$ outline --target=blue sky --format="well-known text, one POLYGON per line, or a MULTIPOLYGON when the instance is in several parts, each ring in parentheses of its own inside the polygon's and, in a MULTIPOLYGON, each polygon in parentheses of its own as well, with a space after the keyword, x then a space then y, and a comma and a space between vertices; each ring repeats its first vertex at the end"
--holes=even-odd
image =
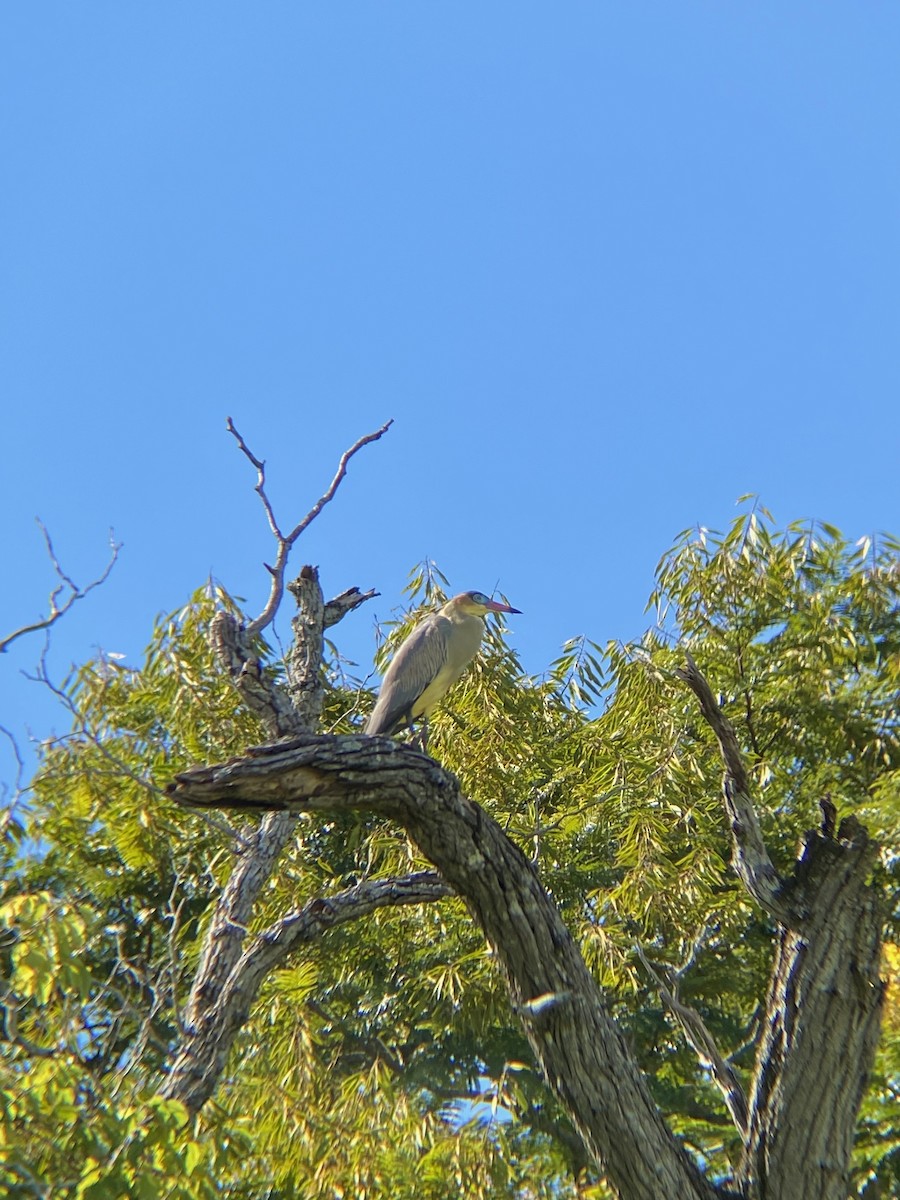
MULTIPOLYGON (((112 579, 55 629, 49 662, 59 672, 103 647, 137 663, 157 612, 175 608, 210 572, 257 610, 264 600, 271 546, 249 468, 224 430, 228 414, 269 468, 271 498, 289 526, 320 496, 343 449, 393 416, 391 433, 356 459, 337 499, 296 549, 294 564, 318 563, 326 592, 374 585, 383 596, 340 627, 341 649, 363 663, 372 658, 374 617, 391 615, 412 564, 431 556, 460 589, 500 587, 523 612, 513 627, 526 667, 540 671, 566 637, 583 632, 600 641, 638 635, 656 560, 682 527, 731 521, 739 494, 757 491, 779 520, 822 517, 856 537, 879 528, 900 531, 900 365, 900 6, 883 3, 651 3, 333 4, 204 2, 131 4, 5 4, 0 11, 0 392, 3 415, 1 632, 38 615, 52 581, 34 515, 48 524, 64 567, 81 583, 103 568, 110 525, 126 545, 112 579)), ((35 639, 0 658, 0 721, 20 733, 64 726, 37 687, 20 677, 41 649, 35 639)))

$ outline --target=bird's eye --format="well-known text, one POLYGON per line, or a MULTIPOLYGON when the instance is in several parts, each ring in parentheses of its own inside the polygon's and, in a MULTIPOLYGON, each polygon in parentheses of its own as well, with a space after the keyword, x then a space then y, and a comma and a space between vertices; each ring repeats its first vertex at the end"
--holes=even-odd
POLYGON ((475 603, 483 605, 489 603, 488 597, 478 591, 470 593, 471 598, 475 603))

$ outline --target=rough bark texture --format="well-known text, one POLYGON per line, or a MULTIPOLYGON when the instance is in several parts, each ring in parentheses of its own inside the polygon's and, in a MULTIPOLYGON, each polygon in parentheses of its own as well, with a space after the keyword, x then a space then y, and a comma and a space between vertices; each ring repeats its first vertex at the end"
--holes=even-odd
POLYGON ((882 923, 878 892, 868 879, 875 849, 852 817, 836 832, 830 810, 821 831, 812 831, 791 876, 780 876, 767 853, 734 730, 721 711, 706 680, 690 658, 683 673, 717 739, 724 764, 723 797, 732 832, 734 867, 749 893, 779 925, 779 938, 748 1105, 734 1069, 720 1053, 697 1015, 669 996, 695 1048, 712 1064, 745 1146, 735 1192, 717 1188, 705 1178, 664 1123, 632 1054, 535 868, 484 811, 461 794, 456 778, 424 754, 384 738, 326 736, 314 733, 321 711, 322 630, 368 597, 353 590, 324 605, 315 569, 306 567, 290 589, 299 603, 285 693, 274 687, 250 652, 248 637, 228 618, 218 618, 214 634, 224 668, 279 742, 251 750, 229 763, 186 771, 169 788, 180 804, 264 811, 262 824, 244 829, 235 869, 217 904, 186 1013, 183 1040, 165 1091, 195 1111, 210 1097, 262 980, 294 947, 376 907, 433 901, 453 890, 463 898, 493 949, 507 981, 510 998, 544 1073, 593 1157, 624 1200, 699 1200, 738 1194, 746 1200, 846 1200, 853 1129, 876 1044, 884 990, 877 977, 882 923), (293 829, 296 813, 373 811, 400 823, 439 871, 386 881, 368 881, 335 897, 313 900, 243 945, 256 901, 293 829))
POLYGON ((724 766, 723 795, 734 838, 733 866, 752 896, 779 921, 780 929, 750 1098, 750 1116, 740 1174, 743 1193, 752 1200, 845 1200, 849 1193, 849 1164, 857 1115, 877 1046, 885 989, 878 976, 884 921, 883 900, 869 878, 877 850, 856 818, 847 818, 835 834, 833 805, 823 798, 823 828, 807 832, 803 851, 791 876, 783 880, 774 869, 763 842, 735 732, 713 698, 711 688, 690 657, 682 676, 694 692, 718 742, 724 766))
MULTIPOLYGON (((182 1036, 162 1093, 196 1111, 211 1096, 224 1067, 234 1036, 246 1018, 261 981, 251 970, 243 945, 260 895, 295 828, 296 814, 272 811, 257 825, 247 825, 240 831, 234 868, 218 899, 204 941, 200 961, 182 1017, 182 1036)), ((228 613, 217 614, 211 629, 212 643, 223 668, 230 674, 245 702, 275 737, 315 728, 321 712, 323 631, 326 623, 332 624, 372 595, 352 589, 325 605, 315 568, 307 566, 289 587, 300 608, 294 622, 295 638, 288 660, 289 695, 268 678, 252 649, 252 640, 228 613)), ((439 889, 407 889, 408 877, 394 894, 393 903, 425 902, 445 893, 439 889)), ((344 920, 369 912, 358 896, 353 904, 346 900, 339 908, 344 920)), ((323 919, 315 928, 321 934, 329 925, 323 919)), ((388 903, 389 892, 382 893, 381 904, 388 903)), ((321 903, 334 905, 335 897, 321 903)))
POLYGON ((329 930, 341 924, 364 917, 380 908, 423 904, 450 895, 450 888, 433 872, 422 872, 399 879, 368 880, 328 898, 317 898, 285 916, 254 937, 233 962, 215 940, 209 937, 203 966, 210 962, 202 984, 193 988, 182 1045, 163 1093, 183 1103, 194 1113, 210 1098, 222 1075, 234 1038, 249 1016, 252 1005, 267 974, 283 965, 293 951, 322 937, 329 930))
POLYGON ((171 792, 182 803, 253 809, 282 808, 306 812, 369 809, 399 821, 467 905, 487 937, 504 970, 512 1002, 549 1083, 563 1103, 593 1156, 627 1200, 695 1200, 716 1195, 665 1125, 622 1034, 608 1014, 603 999, 555 905, 541 885, 534 867, 484 811, 461 795, 456 778, 420 752, 380 738, 305 735, 279 745, 257 748, 245 757, 219 767, 199 768, 179 777, 171 792))
POLYGON ((884 915, 878 895, 868 882, 876 849, 854 817, 843 821, 836 837, 826 832, 811 832, 790 885, 792 907, 803 914, 793 928, 781 930, 769 991, 751 1101, 751 1123, 742 1174, 749 1195, 765 1200, 845 1200, 850 1190, 848 1168, 856 1119, 877 1045, 884 992, 878 971, 884 915))
POLYGON ((222 667, 229 674, 248 709, 261 719, 269 736, 276 738, 302 732, 302 726, 286 693, 266 677, 263 666, 252 650, 250 640, 231 614, 220 610, 212 620, 210 632, 213 648, 222 667))
POLYGON ((741 755, 735 731, 715 700, 711 688, 689 654, 681 676, 697 697, 706 720, 716 736, 725 769, 723 783, 723 799, 733 838, 732 866, 747 890, 765 910, 781 921, 789 921, 791 913, 782 896, 783 883, 768 854, 750 792, 749 780, 741 755))

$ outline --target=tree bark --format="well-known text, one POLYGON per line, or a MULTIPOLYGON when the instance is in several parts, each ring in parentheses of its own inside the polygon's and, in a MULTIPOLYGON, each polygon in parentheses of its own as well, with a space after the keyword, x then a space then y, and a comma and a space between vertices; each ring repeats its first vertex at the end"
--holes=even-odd
POLYGON ((750 1116, 738 1180, 749 1200, 846 1200, 850 1186, 849 1167, 856 1121, 878 1042, 885 989, 878 975, 885 916, 884 898, 870 879, 877 849, 855 817, 847 817, 835 833, 835 810, 829 799, 822 798, 822 829, 809 831, 792 875, 784 879, 776 872, 763 842, 735 732, 718 705, 706 680, 689 655, 682 676, 697 696, 706 719, 717 739, 724 767, 723 797, 733 834, 733 866, 749 892, 780 924, 750 1096, 750 1116))
POLYGON ((855 818, 845 818, 836 836, 826 830, 810 833, 788 889, 792 908, 800 914, 793 928, 781 929, 769 989, 751 1097, 751 1121, 741 1176, 748 1195, 765 1200, 845 1200, 850 1192, 849 1165, 857 1116, 877 1046, 885 989, 878 975, 884 914, 881 899, 869 880, 877 849, 855 818))
POLYGON ((262 982, 270 972, 282 965, 295 950, 322 937, 327 931, 339 925, 366 916, 380 908, 422 904, 449 896, 450 888, 433 872, 421 872, 401 878, 369 880, 327 898, 315 898, 298 910, 284 916, 253 938, 224 973, 230 955, 218 950, 216 941, 208 936, 207 951, 191 996, 182 1042, 162 1093, 168 1098, 180 1100, 192 1113, 200 1110, 218 1085, 235 1037, 247 1019, 262 982), (204 970, 209 959, 213 968, 204 970))
POLYGON ((724 767, 723 797, 733 839, 733 865, 748 892, 778 924, 777 946, 748 1106, 735 1071, 685 1009, 692 1042, 716 1066, 745 1146, 734 1190, 712 1184, 666 1126, 631 1052, 536 869, 482 809, 462 795, 456 778, 423 753, 381 737, 316 735, 322 700, 321 663, 323 629, 368 597, 353 590, 324 605, 315 570, 306 566, 290 589, 299 601, 285 692, 275 687, 250 652, 247 635, 223 617, 213 631, 221 660, 247 701, 279 740, 222 765, 193 768, 177 777, 168 790, 179 804, 266 812, 257 830, 246 825, 236 867, 216 906, 186 1012, 183 1038, 164 1092, 198 1110, 215 1088, 233 1041, 265 976, 298 945, 378 906, 435 901, 453 890, 464 900, 498 958, 515 1011, 550 1086, 563 1104, 589 1153, 624 1200, 705 1200, 739 1195, 744 1200, 847 1200, 853 1131, 878 1036, 884 990, 877 976, 883 920, 881 897, 869 878, 876 849, 852 817, 836 832, 830 807, 821 831, 810 832, 792 875, 778 873, 765 846, 736 736, 692 659, 682 672, 718 742, 724 767), (394 880, 367 881, 335 897, 313 900, 243 945, 256 901, 293 829, 297 813, 371 811, 400 823, 439 871, 394 880))
MULTIPOLYGON (((297 818, 290 812, 271 812, 256 826, 246 825, 238 836, 235 865, 216 902, 182 1020, 180 1043, 162 1091, 166 1097, 182 1101, 192 1111, 197 1111, 212 1093, 224 1067, 234 1037, 245 1020, 262 978, 254 978, 243 946, 261 892, 292 835, 297 818)), ((229 613, 218 613, 211 627, 212 644, 224 669, 229 673, 246 704, 262 721, 273 736, 299 733, 318 724, 323 698, 322 671, 323 630, 372 596, 352 589, 325 604, 316 569, 307 565, 289 587, 299 606, 293 623, 295 636, 288 658, 288 693, 267 676, 252 647, 252 640, 229 613)), ((369 911, 361 903, 341 905, 342 920, 369 911)), ((406 895, 395 903, 417 903, 406 895)), ((421 893, 418 902, 435 897, 421 893)), ((380 903, 389 903, 386 892, 380 903)), ((329 923, 320 922, 320 933, 329 923)))
POLYGON ((305 735, 281 744, 258 748, 223 766, 194 769, 178 777, 170 792, 181 803, 219 807, 317 812, 366 809, 399 821, 464 901, 483 930, 504 971, 512 1003, 548 1081, 571 1116, 586 1145, 618 1191, 630 1200, 707 1200, 723 1194, 704 1178, 665 1124, 623 1036, 607 1012, 605 1001, 552 900, 541 885, 534 867, 485 812, 462 795, 456 778, 422 753, 381 738, 305 735))
MULTIPOLYGON (((464 901, 498 957, 515 1010, 547 1080, 568 1113, 591 1155, 624 1200, 682 1200, 740 1195, 748 1200, 847 1200, 853 1129, 877 1042, 883 988, 877 976, 883 913, 869 874, 876 849, 852 817, 835 834, 832 822, 809 834, 794 873, 783 879, 770 863, 743 778, 735 781, 736 745, 726 738, 730 727, 718 710, 712 727, 726 743, 724 793, 732 824, 738 873, 782 921, 750 1100, 743 1159, 734 1192, 713 1185, 694 1165, 660 1116, 631 1052, 608 1013, 604 999, 534 867, 485 812, 461 794, 457 780, 424 754, 386 739, 305 734, 278 744, 258 747, 230 763, 185 771, 169 788, 177 802, 192 805, 299 813, 369 810, 399 822, 464 901), (740 866, 746 850, 752 864, 740 866)), ((694 666, 693 687, 706 683, 694 666)))

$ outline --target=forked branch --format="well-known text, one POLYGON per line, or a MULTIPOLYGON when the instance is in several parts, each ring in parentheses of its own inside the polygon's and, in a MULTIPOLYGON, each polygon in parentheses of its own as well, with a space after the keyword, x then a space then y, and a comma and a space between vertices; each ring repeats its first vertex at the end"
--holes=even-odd
POLYGON ((424 754, 384 738, 306 734, 275 745, 257 747, 229 763, 192 769, 179 775, 168 791, 176 801, 191 806, 315 813, 369 811, 399 822, 466 905, 486 936, 504 972, 513 1009, 518 1014, 546 1079, 571 1117, 587 1148, 620 1191, 638 1200, 710 1200, 721 1193, 704 1178, 665 1125, 624 1036, 609 1013, 606 1004, 552 898, 544 890, 535 869, 489 815, 462 795, 457 779, 424 754))
POLYGON ((256 490, 263 504, 269 525, 276 539, 276 556, 274 564, 267 567, 271 576, 270 594, 265 607, 260 615, 247 626, 246 633, 250 638, 259 633, 271 623, 278 611, 284 593, 284 576, 291 549, 300 536, 333 498, 346 473, 349 461, 363 447, 380 439, 392 425, 392 418, 376 431, 361 437, 341 456, 336 472, 328 488, 300 522, 287 534, 282 532, 265 489, 265 461, 254 455, 234 425, 232 419, 228 416, 226 427, 235 438, 240 449, 257 470, 256 490))
POLYGON ((0 639, 0 653, 5 652, 10 645, 18 639, 30 633, 49 629, 69 611, 73 605, 105 582, 116 562, 123 543, 116 542, 110 531, 110 558, 101 574, 82 588, 64 571, 58 559, 49 532, 38 517, 37 521, 44 539, 48 555, 58 580, 49 597, 49 610, 47 615, 14 631, 0 639))
MULTIPOLYGON (((185 1104, 193 1112, 197 1112, 211 1095, 219 1079, 235 1036, 246 1020, 263 980, 274 970, 284 965, 293 952, 320 939, 327 931, 347 922, 364 918, 379 909, 430 903, 450 895, 451 890, 434 871, 424 871, 404 876, 366 880, 331 896, 314 898, 295 911, 285 915, 254 937, 243 952, 234 957, 215 988, 207 988, 204 998, 207 1002, 194 1005, 188 1013, 190 1028, 165 1085, 164 1094, 185 1104)), ((270 814, 284 821, 285 814, 270 814)))

